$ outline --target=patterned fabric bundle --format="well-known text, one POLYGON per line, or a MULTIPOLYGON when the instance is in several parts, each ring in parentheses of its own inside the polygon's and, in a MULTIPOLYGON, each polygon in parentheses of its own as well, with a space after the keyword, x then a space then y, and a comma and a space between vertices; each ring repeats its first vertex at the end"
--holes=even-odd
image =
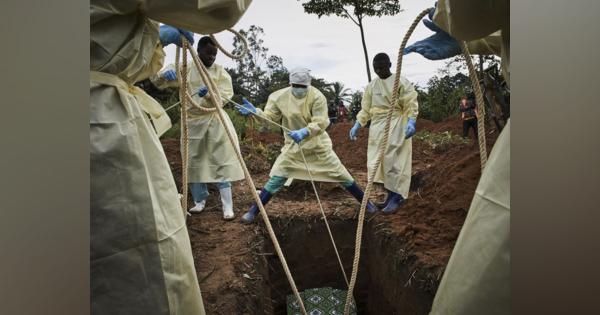
MULTIPOLYGON (((308 289, 300 293, 305 306, 306 310, 309 315, 339 315, 343 314, 344 306, 344 302, 346 299, 347 291, 343 290, 333 289, 330 287, 326 287, 322 288, 318 288, 308 289)), ((293 295, 287 295, 287 315, 301 315, 301 311, 300 306, 293 295)), ((354 300, 350 306, 350 315, 356 315, 356 306, 354 300)))

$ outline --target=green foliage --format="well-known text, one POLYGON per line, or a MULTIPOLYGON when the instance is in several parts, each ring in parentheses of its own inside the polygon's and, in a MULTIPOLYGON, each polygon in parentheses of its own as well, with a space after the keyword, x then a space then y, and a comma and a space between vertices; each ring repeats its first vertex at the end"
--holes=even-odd
MULTIPOLYGON (((463 55, 460 54, 456 56, 447 60, 443 68, 439 70, 440 74, 445 75, 451 75, 459 72, 468 73, 465 59, 463 55)), ((479 55, 478 54, 479 58, 472 58, 472 61, 476 70, 479 72, 482 68, 484 69, 495 66, 499 66, 501 62, 500 57, 492 55, 479 55)))
POLYGON ((394 15, 401 12, 399 0, 311 0, 302 4, 306 13, 315 14, 319 17, 333 15, 344 18, 348 18, 354 21, 354 18, 361 19, 366 16, 375 16, 394 15))
POLYGON ((452 146, 467 144, 470 142, 466 139, 458 135, 452 134, 451 132, 447 131, 439 133, 425 131, 421 131, 416 133, 413 137, 415 139, 423 142, 427 145, 433 150, 438 152, 442 152, 447 150, 452 146))
POLYGON ((270 75, 266 79, 261 82, 261 87, 260 92, 258 96, 258 104, 266 104, 269 95, 274 92, 285 87, 289 86, 289 71, 285 68, 270 71, 270 75))
MULTIPOLYGON (((272 89, 276 86, 283 86, 287 85, 287 70, 283 65, 283 61, 281 57, 267 54, 269 49, 264 46, 264 31, 260 26, 252 25, 246 30, 240 30, 240 33, 245 36, 248 42, 248 53, 242 58, 235 61, 237 65, 235 69, 227 69, 231 76, 235 95, 242 95, 250 100, 254 104, 260 104, 265 103, 272 89)), ((239 38, 236 38, 233 43, 234 47, 233 53, 237 54, 241 53, 243 46, 239 38)))
POLYGON ((175 122, 172 127, 161 136, 161 138, 180 138, 180 134, 181 128, 179 120, 176 124, 175 122))
POLYGON ((324 79, 322 78, 318 78, 312 77, 311 84, 314 87, 321 91, 328 101, 332 99, 333 96, 329 88, 331 84, 324 79))
POLYGON ((423 118, 437 122, 441 121, 449 117, 459 113, 459 104, 461 97, 471 93, 472 90, 469 78, 460 72, 452 76, 447 75, 442 77, 435 76, 428 81, 428 88, 427 92, 416 86, 418 94, 419 108, 419 116, 423 118))
POLYGON ((349 111, 349 116, 350 120, 356 120, 356 116, 360 111, 362 107, 361 105, 363 94, 361 91, 355 91, 355 92, 351 94, 350 106, 349 111))
MULTIPOLYGON (((419 106, 419 116, 423 118, 438 122, 459 113, 459 103, 462 96, 466 96, 472 99, 474 96, 470 79, 466 74, 468 72, 464 56, 459 55, 446 61, 445 66, 439 70, 438 75, 430 79, 427 84, 426 91, 417 86, 419 106)), ((482 56, 479 58, 474 58, 473 61, 477 70, 499 65, 500 59, 495 56, 482 56)))
POLYGON ((348 102, 351 95, 350 90, 349 88, 345 88, 343 83, 339 82, 332 82, 326 89, 328 93, 330 96, 330 100, 335 104, 345 103, 348 102))
MULTIPOLYGON (((164 99, 165 100, 160 102, 161 104, 165 109, 178 102, 179 102, 179 93, 177 89, 168 89, 164 91, 171 93, 164 99)), ((180 106, 176 106, 168 110, 167 113, 173 124, 178 123, 180 120, 180 106)))

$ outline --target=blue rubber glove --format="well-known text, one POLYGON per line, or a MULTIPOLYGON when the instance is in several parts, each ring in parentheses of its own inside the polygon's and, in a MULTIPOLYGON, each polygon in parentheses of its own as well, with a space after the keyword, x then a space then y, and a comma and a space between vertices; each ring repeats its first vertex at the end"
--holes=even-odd
POLYGON ((307 128, 302 128, 302 129, 291 131, 287 133, 294 141, 295 143, 299 143, 309 135, 309 132, 307 128))
POLYGON ((407 139, 411 137, 415 134, 416 130, 416 119, 414 118, 409 118, 406 127, 405 134, 405 138, 407 139))
POLYGON ((205 86, 201 87, 200 87, 197 94, 199 95, 197 96, 204 97, 208 92, 208 88, 205 86))
POLYGON ((194 43, 193 34, 192 32, 176 28, 172 26, 163 24, 159 29, 159 38, 162 45, 164 47, 171 44, 174 44, 180 47, 182 46, 180 35, 184 35, 188 41, 192 44, 194 43))
POLYGON ((430 60, 440 60, 449 58, 457 55, 461 53, 461 51, 458 41, 440 28, 432 21, 434 10, 429 12, 429 20, 424 18, 423 22, 425 26, 435 33, 427 38, 414 43, 405 48, 403 54, 405 55, 414 52, 418 53, 430 60))
POLYGON ((242 106, 245 108, 241 108, 237 107, 238 110, 241 115, 246 116, 250 115, 252 113, 256 114, 257 112, 256 108, 254 105, 244 98, 243 97, 243 101, 242 106))
POLYGON ((357 137, 359 129, 362 127, 358 121, 356 121, 354 125, 351 129, 349 133, 350 140, 354 141, 357 140, 357 137))
POLYGON ((164 78, 168 81, 173 81, 177 79, 176 73, 175 70, 170 69, 170 70, 165 71, 162 76, 164 78))

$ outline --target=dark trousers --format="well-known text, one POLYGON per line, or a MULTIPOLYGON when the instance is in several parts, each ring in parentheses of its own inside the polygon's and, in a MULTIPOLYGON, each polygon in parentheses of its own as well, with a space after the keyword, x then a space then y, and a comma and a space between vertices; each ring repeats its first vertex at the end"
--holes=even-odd
POLYGON ((463 120, 463 138, 465 138, 467 137, 469 132, 469 128, 472 128, 476 139, 477 139, 477 119, 475 118, 467 120, 463 120))

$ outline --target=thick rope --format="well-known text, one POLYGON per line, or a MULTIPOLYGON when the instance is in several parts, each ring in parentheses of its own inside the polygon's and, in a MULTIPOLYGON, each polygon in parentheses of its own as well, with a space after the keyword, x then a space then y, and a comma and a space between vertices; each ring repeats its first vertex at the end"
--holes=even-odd
POLYGON ((463 41, 459 41, 469 72, 470 79, 475 93, 477 102, 478 124, 478 137, 480 157, 481 168, 482 172, 487 162, 487 153, 485 131, 485 112, 483 96, 475 68, 472 62, 471 56, 467 47, 466 43, 463 41))
MULTIPOLYGON (((183 89, 179 89, 179 94, 182 106, 180 108, 181 122, 182 154, 182 194, 181 203, 185 220, 187 217, 188 201, 188 159, 189 137, 187 125, 187 100, 184 96, 183 89)), ((177 46, 176 55, 176 71, 178 71, 178 78, 180 86, 187 86, 187 76, 181 73, 187 73, 187 63, 181 69, 179 63, 181 53, 181 49, 177 46)), ((187 54, 184 49, 183 55, 185 60, 187 54)))
MULTIPOLYGON (((186 39, 182 36, 183 48, 190 51, 194 62, 199 71, 203 81, 207 85, 209 92, 208 96, 215 107, 220 110, 216 110, 217 116, 221 124, 224 128, 231 144, 235 152, 236 156, 242 167, 246 181, 252 193, 253 198, 258 206, 267 230, 273 244, 276 252, 281 262, 288 281, 304 315, 308 315, 303 302, 291 273, 269 219, 265 209, 257 193, 256 188, 239 149, 235 144, 234 138, 226 124, 223 115, 223 111, 219 109, 222 107, 222 99, 218 96, 218 90, 210 77, 206 68, 200 61, 194 50, 190 48, 189 44, 186 39)), ((184 57, 182 61, 183 65, 187 65, 187 59, 184 57)), ((187 89, 187 85, 182 85, 179 89, 187 89)))
POLYGON ((397 102, 402 62, 403 56, 403 52, 409 38, 422 18, 429 13, 432 8, 428 8, 420 13, 409 28, 402 42, 399 50, 394 85, 393 95, 391 105, 387 113, 384 130, 384 135, 379 146, 379 152, 373 170, 369 172, 368 181, 359 212, 356 236, 355 253, 352 272, 344 309, 344 314, 348 315, 350 311, 350 305, 353 298, 353 290, 356 284, 359 263, 363 229, 366 207, 372 190, 374 178, 383 160, 388 144, 391 122, 395 106, 397 102))
POLYGON ((229 52, 220 45, 220 44, 214 36, 213 33, 209 35, 220 51, 227 56, 235 60, 241 59, 247 52, 248 50, 248 43, 246 38, 238 32, 232 29, 226 29, 230 32, 237 36, 241 41, 243 46, 242 50, 238 55, 234 55, 234 54, 229 52))

